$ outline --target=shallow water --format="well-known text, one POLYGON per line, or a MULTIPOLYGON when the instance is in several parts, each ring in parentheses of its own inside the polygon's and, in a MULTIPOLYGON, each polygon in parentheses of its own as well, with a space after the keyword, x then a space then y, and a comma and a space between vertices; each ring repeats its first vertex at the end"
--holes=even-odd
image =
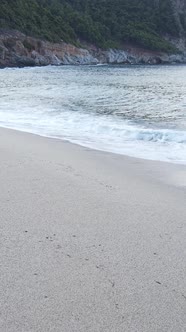
POLYGON ((0 126, 22 130, 46 136, 62 138, 88 147, 147 159, 167 161, 186 164, 186 66, 135 66, 131 67, 123 66, 92 66, 80 67, 65 66, 61 67, 27 68, 21 69, 6 69, 0 71, 0 126))

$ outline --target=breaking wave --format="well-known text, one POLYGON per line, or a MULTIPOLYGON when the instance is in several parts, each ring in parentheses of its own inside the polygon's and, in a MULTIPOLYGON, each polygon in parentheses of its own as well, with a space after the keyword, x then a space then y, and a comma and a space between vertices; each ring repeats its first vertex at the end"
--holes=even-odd
POLYGON ((140 158, 186 164, 186 123, 185 119, 186 91, 185 79, 186 67, 154 68, 125 68, 94 66, 96 67, 67 67, 57 68, 52 67, 2 71, 0 81, 1 102, 0 107, 0 126, 6 127, 50 137, 62 139, 91 148, 140 158), (181 75, 177 74, 178 69, 181 75))

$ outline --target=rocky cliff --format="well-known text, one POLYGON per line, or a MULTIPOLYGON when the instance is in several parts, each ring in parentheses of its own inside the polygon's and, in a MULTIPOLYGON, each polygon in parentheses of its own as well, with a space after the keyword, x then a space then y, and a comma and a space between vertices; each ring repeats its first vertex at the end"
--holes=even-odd
POLYGON ((134 64, 147 63, 151 64, 168 63, 186 63, 186 0, 106 0, 102 1, 96 0, 80 0, 76 1, 68 0, 32 0, 2 0, 0 8, 0 67, 13 66, 27 66, 75 64, 119 63, 134 64))
POLYGON ((53 65, 76 65, 101 64, 150 64, 173 63, 186 63, 186 53, 184 53, 183 46, 184 42, 174 41, 177 45, 181 43, 182 52, 175 54, 168 55, 168 54, 161 52, 150 51, 140 48, 136 48, 128 45, 124 46, 122 50, 114 49, 103 50, 94 46, 87 45, 83 49, 63 42, 59 43, 53 43, 27 36, 20 32, 12 30, 0 30, 0 68, 9 67, 40 66, 53 65))

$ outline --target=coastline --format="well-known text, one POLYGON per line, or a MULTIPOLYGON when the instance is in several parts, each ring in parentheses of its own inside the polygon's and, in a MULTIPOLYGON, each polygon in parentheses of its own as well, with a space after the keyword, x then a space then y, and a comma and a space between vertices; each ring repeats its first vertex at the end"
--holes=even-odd
POLYGON ((11 332, 23 330, 28 332, 63 331, 103 331, 107 332, 140 331, 147 332, 162 331, 184 331, 186 323, 185 311, 186 307, 185 260, 186 210, 185 206, 186 190, 186 166, 133 158, 120 155, 92 150, 65 141, 43 137, 10 129, 0 128, 1 171, 0 176, 1 189, 0 193, 1 207, 1 299, 0 303, 1 311, 0 330, 11 332))
POLYGON ((32 66, 28 65, 18 66, 7 66, 1 67, 0 65, 0 70, 13 69, 26 69, 37 68, 56 67, 78 67, 99 66, 111 66, 115 67, 117 66, 122 67, 124 66, 129 68, 138 67, 149 66, 147 67, 170 66, 172 67, 177 66, 186 66, 186 61, 184 62, 175 62, 155 63, 106 63, 106 62, 94 64, 93 63, 81 64, 74 63, 70 64, 62 64, 56 65, 58 64, 37 65, 32 66))
MULTIPOLYGON (((85 43, 78 47, 74 45, 63 42, 55 43, 31 37, 24 34, 19 31, 13 30, 4 30, 0 29, 0 68, 32 67, 52 65, 56 66, 65 65, 86 65, 107 64, 140 65, 179 64, 186 64, 185 48, 181 47, 178 47, 176 52, 170 53, 164 52, 160 50, 152 50, 132 45, 125 45, 120 49, 113 48, 103 49, 99 48, 94 45, 88 44, 85 43)), ((184 43, 184 41, 179 40, 172 42, 177 44, 177 46, 184 43)))

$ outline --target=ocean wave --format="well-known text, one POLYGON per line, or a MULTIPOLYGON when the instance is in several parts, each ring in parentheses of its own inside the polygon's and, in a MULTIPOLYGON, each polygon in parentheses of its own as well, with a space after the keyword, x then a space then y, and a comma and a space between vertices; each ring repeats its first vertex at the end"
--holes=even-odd
POLYGON ((39 110, 31 112, 21 112, 14 112, 1 113, 1 118, 0 125, 6 127, 12 128, 37 134, 42 136, 55 137, 59 139, 64 139, 80 145, 95 149, 137 157, 146 159, 168 161, 178 163, 186 164, 186 131, 170 129, 149 128, 119 119, 110 115, 96 115, 79 112, 66 111, 58 112, 53 117, 53 113, 45 110, 39 112, 39 110))
POLYGON ((102 70, 101 65, 99 69, 79 67, 68 68, 45 68, 19 69, 19 74, 10 69, 8 73, 2 71, 2 77, 0 81, 1 96, 0 119, 0 126, 7 127, 50 137, 56 137, 91 148, 140 158, 186 164, 186 127, 183 96, 185 96, 186 87, 184 87, 185 73, 181 77, 177 75, 177 71, 169 70, 164 67, 159 71, 149 68, 124 70, 116 67, 102 70), (144 78, 141 82, 136 79, 136 75, 144 78), (169 75, 167 80, 167 70, 169 75))
POLYGON ((130 140, 148 141, 151 142, 172 143, 170 142, 178 143, 182 144, 180 143, 186 144, 186 132, 184 131, 161 129, 145 128, 131 127, 129 130, 129 128, 125 130, 125 137, 126 137, 130 140))

